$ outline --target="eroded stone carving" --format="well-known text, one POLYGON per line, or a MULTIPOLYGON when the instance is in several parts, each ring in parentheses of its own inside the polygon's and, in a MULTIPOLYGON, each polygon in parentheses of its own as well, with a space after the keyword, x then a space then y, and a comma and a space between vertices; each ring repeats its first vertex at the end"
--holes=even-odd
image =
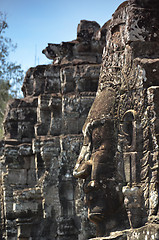
POLYGON ((88 208, 88 218, 97 225, 97 236, 105 236, 114 231, 140 227, 149 222, 158 221, 158 111, 158 89, 159 83, 158 74, 159 64, 158 60, 159 54, 159 4, 157 0, 150 1, 130 0, 121 4, 114 14, 109 24, 109 28, 107 34, 107 42, 104 49, 103 60, 97 94, 89 113, 83 129, 84 140, 82 149, 74 169, 74 177, 85 179, 85 185, 84 190, 86 194, 86 201, 88 208))
POLYGON ((96 22, 82 21, 78 27, 77 39, 71 42, 59 44, 51 44, 42 52, 53 60, 53 64, 39 66, 29 69, 26 75, 23 86, 24 98, 13 100, 9 105, 4 124, 5 132, 5 138, 0 144, 0 206, 1 210, 0 233, 1 239, 68 240, 84 240, 94 237, 94 225, 87 222, 86 210, 83 204, 83 194, 81 190, 84 182, 85 201, 88 207, 88 218, 97 225, 97 235, 102 236, 111 235, 101 239, 129 239, 134 240, 140 238, 158 240, 158 153, 159 119, 158 115, 159 77, 159 4, 158 0, 132 0, 122 3, 113 15, 112 19, 101 28, 96 22), (101 54, 104 46, 103 60, 97 94, 95 99, 100 67, 102 59, 101 54), (72 175, 72 170, 78 155, 78 160, 74 170, 74 177, 81 178, 78 185, 72 175), (80 155, 79 152, 83 138, 80 131, 84 123, 83 132, 84 140, 80 155), (87 118, 88 111, 91 105, 91 109, 87 118), (107 41, 105 45, 105 34, 107 41))
POLYGON ((0 239, 19 240, 25 239, 44 240, 66 240, 77 239, 84 240, 93 236, 93 228, 88 222, 85 208, 81 200, 82 194, 77 190, 82 186, 77 184, 72 175, 73 168, 76 159, 79 153, 83 138, 81 130, 94 99, 98 84, 99 74, 102 58, 102 50, 105 44, 106 27, 101 28, 96 22, 82 20, 78 26, 77 39, 71 43, 67 42, 60 44, 51 44, 43 52, 52 56, 53 63, 48 65, 42 65, 31 68, 27 71, 22 88, 24 94, 24 98, 14 100, 9 104, 4 123, 5 136, 0 145, 0 213, 1 218, 0 225, 0 239), (52 55, 51 46, 56 47, 56 52, 52 55))
POLYGON ((96 63, 101 63, 101 53, 103 50, 103 44, 105 41, 106 30, 106 26, 103 26, 103 28, 100 28, 100 26, 97 22, 82 20, 81 21, 77 28, 77 39, 70 42, 63 42, 60 44, 48 44, 48 48, 47 46, 43 51, 43 52, 49 59, 53 59, 55 64, 56 63, 60 63, 62 64, 70 62, 74 63, 79 62, 88 61, 96 63))

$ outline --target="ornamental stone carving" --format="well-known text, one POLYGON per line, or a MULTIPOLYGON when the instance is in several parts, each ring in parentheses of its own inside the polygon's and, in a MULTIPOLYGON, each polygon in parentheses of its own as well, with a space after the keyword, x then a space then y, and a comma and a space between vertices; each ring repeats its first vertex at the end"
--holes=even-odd
MULTIPOLYGON (((84 191, 86 195, 86 204, 88 208, 88 219, 96 224, 97 232, 97 236, 106 236, 115 231, 122 231, 132 228, 138 228, 150 223, 158 221, 158 170, 159 165, 158 160, 158 116, 159 110, 158 105, 159 77, 159 2, 155 0, 151 1, 147 0, 132 0, 122 3, 113 15, 108 28, 106 45, 103 54, 103 59, 97 93, 95 99, 83 128, 84 141, 82 149, 74 169, 74 177, 85 179, 84 191)), ((138 238, 120 238, 118 239, 139 239, 138 238)), ((107 239, 117 239, 112 237, 107 239)))
POLYGON ((101 29, 98 23, 90 21, 82 20, 77 29, 77 38, 73 41, 56 44, 49 43, 43 51, 47 58, 53 60, 51 64, 37 66, 28 70, 22 87, 24 98, 12 100, 8 105, 4 122, 4 138, 0 143, 0 239, 13 240, 59 240, 114 239, 123 240, 150 239, 159 240, 158 188, 159 172, 159 51, 159 0, 130 0, 121 4, 107 23, 101 29))

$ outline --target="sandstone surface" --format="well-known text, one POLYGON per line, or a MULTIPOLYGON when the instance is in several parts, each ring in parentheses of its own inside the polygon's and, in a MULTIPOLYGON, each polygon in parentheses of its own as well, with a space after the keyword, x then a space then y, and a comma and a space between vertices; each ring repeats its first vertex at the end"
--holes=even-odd
POLYGON ((0 187, 0 198, 1 216, 0 229, 1 239, 13 240, 18 239, 51 240, 56 239, 60 240, 85 239, 91 236, 91 226, 88 221, 85 207, 82 200, 82 191, 80 190, 82 182, 78 184, 74 177, 71 175, 82 144, 83 138, 81 131, 89 110, 94 100, 97 88, 102 57, 102 51, 105 44, 106 28, 100 28, 99 23, 83 20, 78 24, 77 33, 77 39, 71 42, 63 42, 60 44, 49 44, 42 52, 53 61, 51 64, 33 67, 28 70, 25 77, 22 89, 25 98, 12 100, 8 106, 4 123, 4 139, 1 143, 1 148, 0 152, 1 156, 0 187))
POLYGON ((9 104, 4 122, 4 138, 0 143, 0 239, 13 240, 100 240, 104 239, 135 240, 159 240, 158 184, 159 180, 159 68, 159 0, 129 0, 121 4, 110 19, 101 29, 98 23, 84 20, 79 23, 77 30, 77 38, 73 41, 56 44, 49 43, 43 52, 53 62, 48 65, 41 65, 27 70, 22 89, 25 98, 12 100, 9 104))

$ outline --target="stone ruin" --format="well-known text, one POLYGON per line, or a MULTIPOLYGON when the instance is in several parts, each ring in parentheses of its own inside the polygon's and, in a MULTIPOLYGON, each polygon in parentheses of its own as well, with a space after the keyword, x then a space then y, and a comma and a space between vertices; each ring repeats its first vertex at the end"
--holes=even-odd
POLYGON ((48 58, 53 60, 53 64, 38 66, 28 70, 22 88, 24 95, 24 99, 16 99, 9 103, 4 123, 4 138, 1 142, 0 155, 1 173, 0 177, 1 239, 16 240, 82 240, 93 239, 144 240, 159 239, 158 185, 159 161, 159 96, 159 0, 129 0, 120 5, 111 18, 102 28, 95 22, 82 20, 77 29, 77 39, 70 42, 63 42, 59 44, 50 44, 42 51, 48 58))
POLYGON ((97 225, 97 236, 104 236, 111 235, 103 239, 159 239, 159 228, 157 224, 159 219, 158 202, 159 188, 158 184, 159 176, 159 116, 159 46, 159 1, 155 0, 151 1, 147 0, 131 0, 122 3, 113 15, 109 25, 106 37, 106 45, 103 52, 103 57, 97 93, 83 128, 84 139, 82 148, 74 170, 74 176, 77 178, 85 179, 84 191, 86 195, 86 203, 88 207, 88 218, 97 225), (146 224, 151 227, 146 230, 146 224), (116 235, 112 235, 116 230, 116 235))
POLYGON ((0 229, 1 239, 38 239, 36 240, 48 239, 68 240, 75 239, 86 239, 93 235, 89 231, 91 227, 87 219, 87 211, 83 202, 84 197, 81 190, 82 182, 78 184, 72 173, 76 160, 78 157, 83 140, 82 129, 90 108, 94 100, 97 89, 103 49, 105 43, 106 27, 100 28, 99 24, 90 21, 82 20, 78 26, 77 31, 77 39, 71 42, 63 42, 60 44, 50 44, 42 51, 48 58, 54 61, 49 65, 42 65, 31 68, 27 71, 22 88, 24 98, 20 99, 15 99, 9 103, 4 123, 4 139, 1 143, 1 154, 0 196, 1 216, 0 229))

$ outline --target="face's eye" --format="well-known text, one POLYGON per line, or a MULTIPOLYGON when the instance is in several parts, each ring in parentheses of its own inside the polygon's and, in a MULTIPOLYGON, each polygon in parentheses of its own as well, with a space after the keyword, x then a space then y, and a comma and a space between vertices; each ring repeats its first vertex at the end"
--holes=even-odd
POLYGON ((92 137, 93 149, 95 149, 99 148, 102 142, 102 139, 100 134, 99 133, 98 129, 95 129, 93 132, 92 137))
POLYGON ((90 137, 89 136, 85 136, 84 139, 83 144, 84 146, 88 146, 90 143, 90 137))
POLYGON ((104 126, 99 126, 95 128, 94 128, 92 132, 92 142, 93 148, 94 150, 99 148, 102 144, 105 138, 105 136, 103 134, 104 130, 104 126))
POLYGON ((116 132, 114 130, 114 122, 109 120, 110 121, 105 122, 105 124, 97 126, 97 127, 92 130, 92 141, 93 151, 94 151, 100 148, 101 150, 107 148, 111 143, 111 146, 114 146, 115 140, 115 136, 116 132), (113 142, 112 140, 113 138, 113 142))

